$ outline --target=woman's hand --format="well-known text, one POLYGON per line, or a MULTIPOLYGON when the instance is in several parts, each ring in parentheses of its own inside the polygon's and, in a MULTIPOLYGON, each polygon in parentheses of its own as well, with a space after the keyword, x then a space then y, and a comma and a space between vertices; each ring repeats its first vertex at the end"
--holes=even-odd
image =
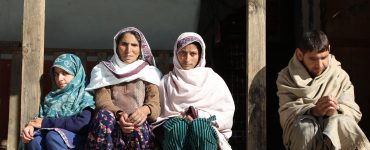
POLYGON ((34 127, 29 125, 27 125, 22 131, 22 135, 21 133, 23 143, 29 143, 33 138, 34 131, 34 127))
POLYGON ((136 109, 135 112, 132 113, 128 119, 136 126, 140 126, 146 121, 147 117, 150 113, 150 111, 149 107, 144 105, 145 106, 142 106, 136 109))
POLYGON ((120 116, 119 121, 120 126, 123 133, 131 133, 134 129, 134 124, 130 122, 128 118, 128 114, 127 113, 121 112, 119 116, 120 116))
POLYGON ((33 126, 35 128, 41 128, 41 126, 43 118, 38 118, 31 120, 28 124, 28 126, 33 126))

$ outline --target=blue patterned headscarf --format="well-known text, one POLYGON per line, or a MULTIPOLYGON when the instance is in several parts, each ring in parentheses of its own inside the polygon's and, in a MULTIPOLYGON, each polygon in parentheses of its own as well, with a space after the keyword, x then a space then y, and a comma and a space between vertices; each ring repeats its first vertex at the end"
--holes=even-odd
POLYGON ((95 108, 95 104, 93 96, 85 90, 85 82, 86 75, 80 59, 76 55, 70 54, 63 54, 56 58, 51 69, 51 77, 53 82, 55 82, 54 73, 54 67, 60 68, 64 70, 75 77, 62 89, 55 89, 47 94, 45 98, 40 107, 39 117, 57 118, 62 117, 72 116, 77 114, 81 112, 84 108, 88 107, 95 108))

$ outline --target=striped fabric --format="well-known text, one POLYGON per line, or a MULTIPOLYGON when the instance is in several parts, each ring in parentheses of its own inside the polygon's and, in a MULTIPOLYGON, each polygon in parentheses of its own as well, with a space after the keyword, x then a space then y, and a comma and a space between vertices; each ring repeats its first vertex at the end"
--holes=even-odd
POLYGON ((186 149, 193 150, 216 150, 218 146, 218 139, 216 131, 213 128, 211 122, 216 119, 215 115, 207 119, 201 118, 195 119, 191 122, 184 118, 179 118, 175 117, 170 119, 163 125, 164 129, 164 134, 163 149, 166 150, 183 150, 181 149, 188 150, 186 149))

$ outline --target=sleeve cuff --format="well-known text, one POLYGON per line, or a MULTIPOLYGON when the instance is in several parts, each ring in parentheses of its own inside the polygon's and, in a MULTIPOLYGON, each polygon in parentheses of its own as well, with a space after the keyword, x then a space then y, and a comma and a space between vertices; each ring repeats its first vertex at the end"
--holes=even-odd
POLYGON ((48 118, 43 118, 43 121, 41 123, 41 128, 47 128, 51 127, 50 119, 48 118))
POLYGON ((121 116, 119 113, 124 112, 121 110, 119 110, 115 112, 114 115, 116 120, 118 121, 121 116))
POLYGON ((152 109, 149 105, 145 104, 142 106, 147 106, 148 107, 150 112, 147 116, 151 116, 152 112, 152 109))

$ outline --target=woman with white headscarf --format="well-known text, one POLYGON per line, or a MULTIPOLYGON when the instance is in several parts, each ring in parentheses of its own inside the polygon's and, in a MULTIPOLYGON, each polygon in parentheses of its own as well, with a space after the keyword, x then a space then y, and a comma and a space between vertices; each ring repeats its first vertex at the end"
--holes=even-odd
POLYGON ((133 27, 128 27, 119 31, 114 38, 114 56, 108 61, 103 61, 93 68, 91 75, 91 81, 86 89, 95 91, 97 114, 93 119, 91 128, 88 134, 88 141, 85 148, 92 149, 151 149, 153 145, 151 137, 151 131, 149 128, 149 123, 154 122, 159 115, 160 111, 159 96, 158 86, 160 81, 161 73, 155 66, 155 62, 150 49, 149 45, 141 31, 133 27))
POLYGON ((164 135, 155 134, 159 136, 164 136, 162 144, 164 149, 231 149, 228 140, 231 136, 232 132, 233 117, 235 108, 232 96, 227 86, 222 78, 210 68, 205 67, 205 45, 203 40, 199 34, 187 32, 179 36, 174 46, 174 55, 173 60, 174 66, 173 70, 163 77, 160 84, 161 114, 157 121, 160 124, 154 133, 163 133, 164 135))

